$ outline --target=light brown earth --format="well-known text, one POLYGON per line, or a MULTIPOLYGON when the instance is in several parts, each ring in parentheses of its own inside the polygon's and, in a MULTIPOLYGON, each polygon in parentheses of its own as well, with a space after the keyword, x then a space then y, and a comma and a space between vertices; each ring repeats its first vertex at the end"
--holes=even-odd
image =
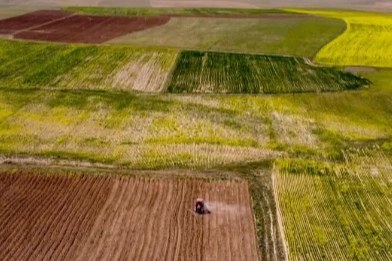
POLYGON ((244 260, 248 261, 259 260, 256 242, 254 225, 247 182, 241 181, 217 181, 209 182, 198 179, 183 180, 165 179, 130 178, 114 176, 109 177, 77 176, 47 176, 27 174, 4 174, 0 175, 0 250, 0 260, 149 260, 244 260), (204 216, 195 215, 192 209, 194 201, 198 197, 203 197, 212 213, 204 216))

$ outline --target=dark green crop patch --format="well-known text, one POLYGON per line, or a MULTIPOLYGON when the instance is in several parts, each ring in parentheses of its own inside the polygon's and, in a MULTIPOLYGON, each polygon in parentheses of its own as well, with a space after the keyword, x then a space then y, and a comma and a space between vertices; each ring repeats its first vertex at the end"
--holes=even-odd
POLYGON ((172 93, 288 93, 311 92, 339 91, 357 89, 370 84, 369 80, 360 77, 331 67, 314 66, 309 64, 302 58, 277 56, 222 53, 203 52, 191 51, 185 51, 180 54, 177 65, 173 72, 171 80, 168 85, 167 92, 172 93))

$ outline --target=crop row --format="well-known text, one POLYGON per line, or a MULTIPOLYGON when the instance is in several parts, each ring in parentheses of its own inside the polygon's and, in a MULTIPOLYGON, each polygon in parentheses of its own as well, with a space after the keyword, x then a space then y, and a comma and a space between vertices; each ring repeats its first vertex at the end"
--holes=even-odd
POLYGON ((336 91, 351 89, 356 89, 368 84, 368 81, 350 73, 341 71, 331 67, 318 67, 310 65, 302 58, 259 55, 231 54, 227 53, 214 53, 190 51, 181 52, 178 62, 168 86, 167 91, 171 93, 280 93, 303 92, 336 91))
POLYGON ((275 186, 277 193, 285 235, 288 245, 290 260, 390 260, 392 256, 392 231, 389 225, 392 221, 391 182, 392 166, 390 162, 386 165, 387 159, 380 150, 367 150, 365 155, 351 151, 345 152, 347 159, 353 159, 343 166, 328 166, 324 163, 318 167, 304 168, 300 172, 293 162, 280 162, 279 171, 277 175, 275 186), (358 158, 367 159, 373 165, 356 165, 358 158), (379 157, 383 159, 378 163, 379 157))

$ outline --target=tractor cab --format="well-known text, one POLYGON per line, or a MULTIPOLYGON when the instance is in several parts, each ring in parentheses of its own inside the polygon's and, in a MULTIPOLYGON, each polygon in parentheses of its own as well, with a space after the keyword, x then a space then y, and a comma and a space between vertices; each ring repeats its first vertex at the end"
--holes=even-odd
POLYGON ((199 198, 196 201, 195 205, 195 209, 194 211, 198 214, 202 215, 204 214, 208 214, 209 212, 206 207, 204 202, 203 199, 199 198))

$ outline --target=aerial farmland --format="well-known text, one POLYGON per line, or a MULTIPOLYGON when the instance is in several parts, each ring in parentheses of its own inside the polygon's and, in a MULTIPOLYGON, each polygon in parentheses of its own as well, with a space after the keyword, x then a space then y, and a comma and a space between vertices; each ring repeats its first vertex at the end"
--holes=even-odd
POLYGON ((264 3, 254 0, 241 1, 176 1, 150 0, 80 1, 0 0, 0 260, 156 260, 213 261, 392 260, 392 5, 386 1, 325 1, 319 3, 297 0, 264 3))

